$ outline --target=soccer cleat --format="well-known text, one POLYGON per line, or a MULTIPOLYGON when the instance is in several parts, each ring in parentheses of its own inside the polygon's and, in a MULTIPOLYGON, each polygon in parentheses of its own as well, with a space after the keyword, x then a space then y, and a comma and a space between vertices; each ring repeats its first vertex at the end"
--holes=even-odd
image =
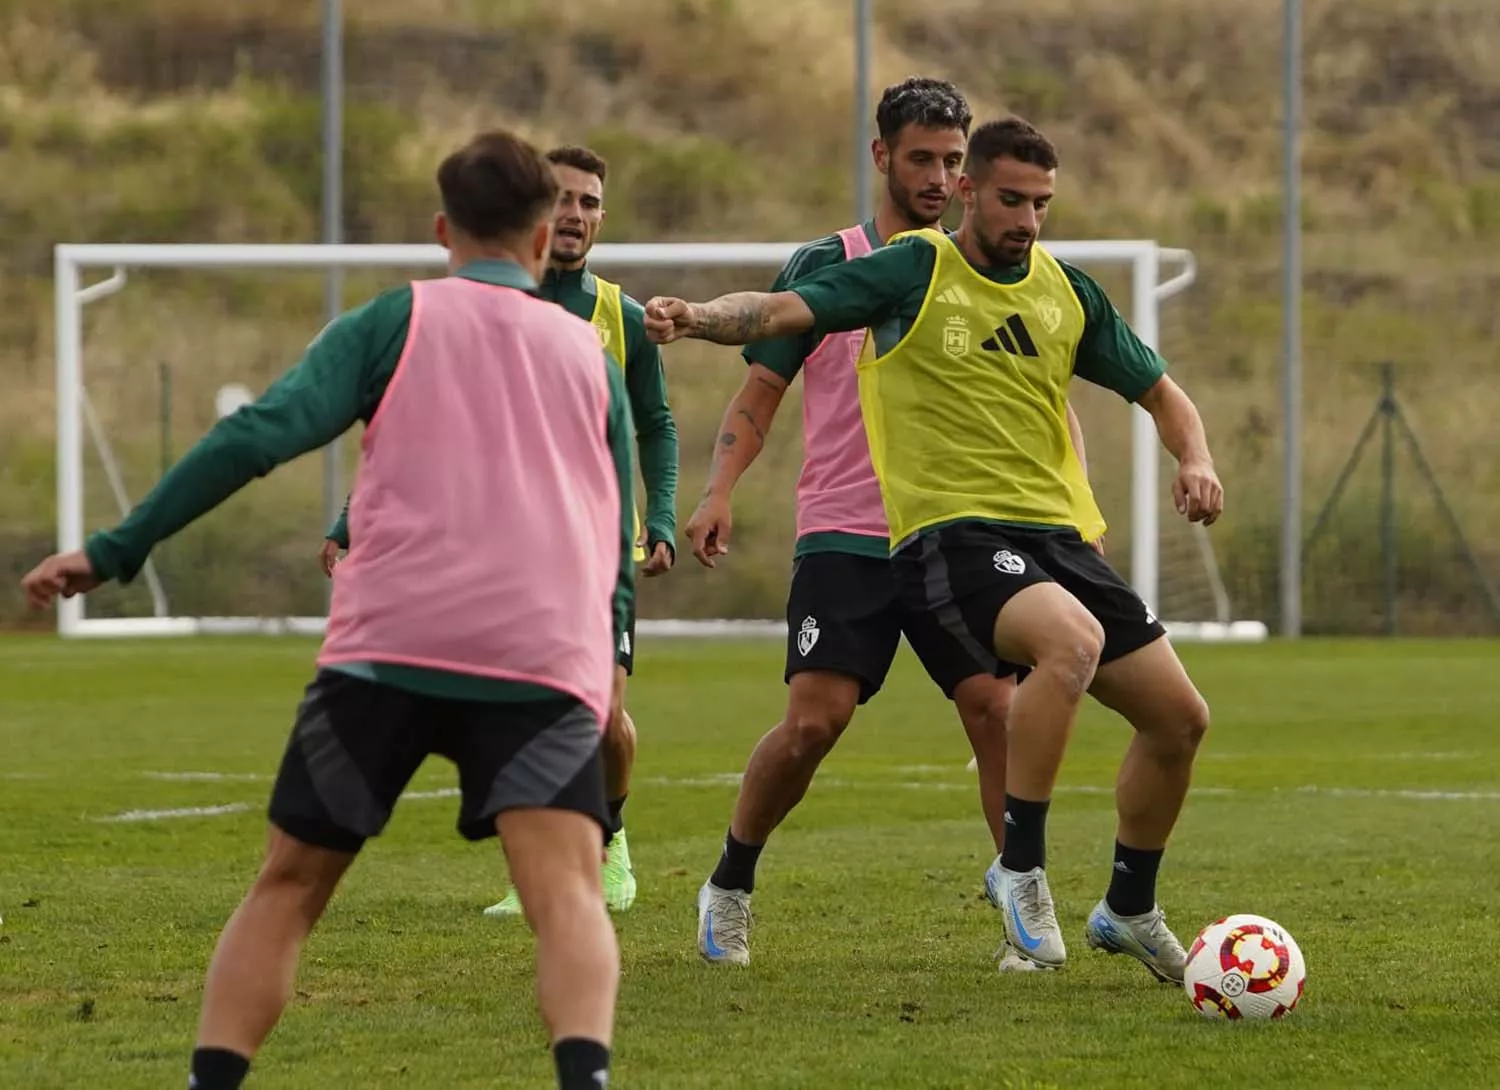
POLYGON ((513 887, 501 901, 484 909, 483 915, 487 917, 518 917, 524 915, 517 890, 513 887))
POLYGON ((1166 983, 1182 984, 1186 955, 1183 947, 1166 925, 1164 914, 1158 905, 1143 915, 1124 917, 1113 912, 1102 899, 1089 916, 1085 931, 1089 947, 1111 954, 1126 954, 1138 960, 1159 980, 1166 983))
POLYGON ((751 922, 750 905, 751 895, 740 890, 723 890, 707 881, 700 890, 698 898, 698 945, 701 956, 710 963, 748 965, 749 959, 748 939, 751 922))
POLYGON ((1027 972, 1046 971, 1044 966, 1020 957, 1007 940, 994 954, 997 961, 997 970, 1001 973, 1027 972))
MULTIPOLYGON (((623 829, 611 841, 602 870, 602 883, 607 908, 613 912, 624 912, 633 905, 637 890, 637 884, 630 861, 628 848, 623 829)), ((501 901, 485 909, 482 914, 492 918, 519 917, 524 915, 517 891, 513 887, 501 901)))
POLYGON ((991 903, 1002 912, 1007 942, 1013 953, 1020 959, 1048 969, 1061 968, 1066 960, 1066 949, 1056 918, 1052 899, 1044 870, 1038 867, 1024 873, 1013 872, 1002 866, 998 856, 985 874, 986 894, 991 903))
POLYGON ((637 883, 631 864, 625 832, 622 827, 610 841, 602 874, 604 894, 607 907, 611 912, 624 912, 632 906, 636 897, 637 883))

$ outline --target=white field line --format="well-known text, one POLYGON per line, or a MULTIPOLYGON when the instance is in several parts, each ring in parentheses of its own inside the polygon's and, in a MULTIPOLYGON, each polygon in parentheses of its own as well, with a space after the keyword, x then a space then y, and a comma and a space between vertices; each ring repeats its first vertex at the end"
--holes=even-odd
MULTIPOLYGON (((1303 785, 1285 789, 1248 790, 1226 787, 1196 787, 1191 795, 1215 797, 1251 797, 1284 794, 1350 799, 1383 799, 1425 802, 1500 802, 1500 790, 1367 789, 1303 785)), ((105 823, 134 823, 189 818, 222 816, 247 812, 262 804, 230 803, 212 806, 132 810, 93 819, 105 823)), ((974 784, 937 781, 882 782, 849 780, 836 777, 820 777, 814 782, 820 789, 890 789, 947 792, 971 792, 974 784)), ((737 773, 723 773, 692 777, 645 777, 641 782, 647 786, 673 788, 736 787, 743 777, 737 773)), ((1099 785, 1058 785, 1056 793, 1065 795, 1108 796, 1114 793, 1114 787, 1099 785)), ((448 788, 405 792, 403 802, 454 798, 460 794, 458 788, 448 788)), ((214 775, 205 773, 193 775, 197 780, 214 775)), ((229 776, 228 779, 245 779, 249 776, 229 776)))

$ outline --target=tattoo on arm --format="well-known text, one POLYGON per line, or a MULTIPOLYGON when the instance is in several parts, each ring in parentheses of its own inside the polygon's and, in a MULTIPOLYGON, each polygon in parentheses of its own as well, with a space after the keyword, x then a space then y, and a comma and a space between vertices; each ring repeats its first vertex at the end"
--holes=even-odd
MULTIPOLYGON (((765 433, 748 409, 741 408, 738 412, 738 415, 744 417, 759 440, 764 443, 765 437, 765 433)), ((731 434, 727 434, 726 438, 732 441, 735 437, 731 434)))
POLYGON ((766 337, 770 327, 769 295, 755 292, 741 292, 727 295, 708 303, 695 305, 692 337, 730 345, 746 344, 766 337))
POLYGON ((738 437, 732 432, 726 432, 720 436, 719 443, 720 447, 732 447, 736 442, 738 437))

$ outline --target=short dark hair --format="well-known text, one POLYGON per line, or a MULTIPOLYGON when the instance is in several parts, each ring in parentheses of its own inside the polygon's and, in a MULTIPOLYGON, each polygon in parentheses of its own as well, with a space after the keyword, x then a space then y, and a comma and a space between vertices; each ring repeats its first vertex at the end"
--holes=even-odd
POLYGON ((576 145, 565 145, 551 149, 546 154, 546 159, 553 164, 571 167, 597 176, 602 184, 606 180, 608 165, 605 159, 588 147, 576 145))
POLYGON ((1055 170, 1059 164, 1055 146, 1038 130, 1024 119, 1013 116, 1004 119, 985 122, 975 129, 969 140, 963 171, 972 177, 987 172, 988 165, 999 159, 1008 158, 1034 165, 1046 170, 1055 170))
POLYGON ((912 124, 938 129, 955 128, 967 135, 972 119, 972 113, 965 99, 951 82, 923 77, 911 77, 900 83, 890 86, 884 92, 875 113, 879 137, 889 145, 905 126, 912 124))
POLYGON ((551 168, 532 145, 508 132, 497 130, 480 133, 444 160, 436 173, 445 213, 455 226, 477 241, 507 238, 523 232, 547 218, 557 201, 557 185, 551 168))

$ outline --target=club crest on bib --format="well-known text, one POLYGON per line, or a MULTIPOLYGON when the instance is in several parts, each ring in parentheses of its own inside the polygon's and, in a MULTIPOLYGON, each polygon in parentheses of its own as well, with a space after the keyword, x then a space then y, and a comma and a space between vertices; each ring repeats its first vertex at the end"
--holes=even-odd
POLYGON ((1061 307, 1055 299, 1050 296, 1042 296, 1036 303, 1037 316, 1048 333, 1056 333, 1061 325, 1063 318, 1063 312, 1061 307))
POLYGON ((817 643, 820 633, 817 621, 813 616, 807 616, 802 622, 797 635, 797 645, 799 652, 803 657, 807 656, 817 643))
POLYGON ((971 337, 967 320, 960 316, 955 315, 947 318, 944 329, 943 344, 944 351, 949 355, 956 358, 965 355, 969 350, 971 337))
POLYGON ((607 322, 596 318, 592 323, 600 340, 602 346, 607 348, 610 342, 610 332, 607 322))

